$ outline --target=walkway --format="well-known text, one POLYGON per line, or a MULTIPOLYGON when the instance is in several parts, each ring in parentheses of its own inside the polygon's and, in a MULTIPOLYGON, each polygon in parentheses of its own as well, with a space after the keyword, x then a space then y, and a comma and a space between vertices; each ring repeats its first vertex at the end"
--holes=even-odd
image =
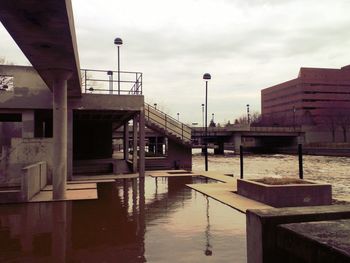
POLYGON ((208 172, 202 171, 192 171, 192 172, 184 170, 170 170, 168 171, 150 171, 145 174, 155 178, 162 177, 179 177, 188 176, 195 177, 199 176, 218 181, 218 183, 200 184, 188 184, 187 186, 210 197, 231 207, 245 214, 247 209, 260 209, 273 208, 267 205, 247 198, 242 196, 235 193, 237 190, 236 178, 226 175, 215 172, 209 171, 208 172))

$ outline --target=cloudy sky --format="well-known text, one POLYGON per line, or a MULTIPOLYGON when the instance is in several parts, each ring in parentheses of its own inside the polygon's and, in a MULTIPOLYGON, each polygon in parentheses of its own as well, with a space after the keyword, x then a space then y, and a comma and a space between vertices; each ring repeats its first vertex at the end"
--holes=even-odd
MULTIPOLYGON (((144 94, 147 102, 158 104, 160 108, 174 116, 179 112, 181 120, 187 123, 201 122, 202 117, 201 105, 204 101, 205 91, 205 84, 202 79, 203 73, 208 72, 212 75, 209 87, 208 116, 215 112, 215 121, 224 123, 246 113, 246 104, 250 104, 251 111, 260 111, 260 90, 296 77, 300 67, 339 67, 350 64, 349 48, 350 44, 350 0, 161 0, 129 0, 125 1, 107 0, 72 0, 73 5, 81 68, 117 69, 117 52, 113 43, 114 37, 121 37, 125 43, 121 48, 121 70, 140 71, 144 73, 144 94)), ((0 54, 16 64, 29 64, 4 29, 0 26, 0 54)))

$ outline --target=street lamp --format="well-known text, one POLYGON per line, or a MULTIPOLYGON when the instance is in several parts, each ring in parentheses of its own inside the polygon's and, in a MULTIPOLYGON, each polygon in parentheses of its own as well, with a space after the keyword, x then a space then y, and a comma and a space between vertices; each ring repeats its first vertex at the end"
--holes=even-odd
POLYGON ((109 94, 113 94, 113 71, 107 71, 107 75, 109 76, 109 94))
POLYGON ((117 47, 118 49, 118 95, 120 95, 120 47, 123 43, 122 39, 118 37, 114 39, 114 43, 117 47))
POLYGON ((249 108, 249 104, 245 105, 247 106, 247 121, 249 125, 250 123, 250 117, 249 108))
POLYGON ((179 122, 179 113, 177 113, 177 119, 179 122))
POLYGON ((214 113, 212 113, 212 120, 214 123, 214 113))
POLYGON ((211 76, 209 73, 205 73, 203 76, 204 81, 205 79, 206 85, 205 102, 205 171, 208 171, 208 148, 207 131, 207 110, 208 100, 207 102, 208 96, 208 82, 211 78, 211 76))
POLYGON ((157 109, 157 103, 154 103, 154 108, 157 109))

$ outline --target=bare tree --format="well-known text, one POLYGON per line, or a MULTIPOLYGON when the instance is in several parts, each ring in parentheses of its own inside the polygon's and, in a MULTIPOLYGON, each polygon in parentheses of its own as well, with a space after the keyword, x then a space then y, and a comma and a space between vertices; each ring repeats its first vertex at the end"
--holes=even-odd
MULTIPOLYGON (((260 123, 261 121, 261 114, 259 112, 255 111, 250 114, 250 124, 252 125, 256 125, 260 123)), ((237 124, 248 124, 248 118, 246 114, 245 114, 243 115, 242 115, 238 118, 235 119, 234 123, 237 124)))

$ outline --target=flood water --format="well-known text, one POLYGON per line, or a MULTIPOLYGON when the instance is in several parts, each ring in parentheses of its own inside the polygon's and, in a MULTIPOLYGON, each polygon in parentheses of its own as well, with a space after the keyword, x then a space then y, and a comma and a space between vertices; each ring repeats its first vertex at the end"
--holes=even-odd
POLYGON ((98 183, 99 200, 78 201, 12 205, 0 205, 0 262, 153 262, 246 262, 245 215, 231 208, 186 187, 186 183, 204 183, 203 179, 187 178, 180 178, 158 179, 147 177, 143 180, 122 180, 115 183, 98 183))
MULTIPOLYGON (((319 156, 303 155, 303 161, 304 179, 309 180, 332 184, 333 197, 338 198, 350 198, 350 157, 319 156)), ((250 155, 248 154, 244 156, 244 178, 259 178, 267 176, 278 177, 299 177, 298 155, 273 154, 267 155, 250 155)), ((239 155, 234 155, 228 151, 225 155, 216 155, 210 154, 208 163, 209 171, 216 171, 229 174, 234 174, 234 177, 239 178, 240 174, 240 162, 239 155)), ((204 170, 204 157, 200 155, 200 150, 194 148, 193 153, 193 170, 204 170)))
MULTIPOLYGON (((153 262, 157 263, 170 262, 246 262, 245 215, 185 186, 190 183, 206 183, 202 178, 156 178, 146 177, 145 179, 121 180, 114 183, 98 183, 98 200, 94 200, 6 205, 0 205, 0 262, 119 262, 124 263, 153 262)), ((341 157, 304 156, 304 178, 333 184, 334 197, 350 197, 348 165, 349 158, 341 157)), ((286 155, 246 155, 244 161, 244 169, 246 178, 269 176, 291 176, 298 177, 298 156, 286 155)), ((209 171, 215 170, 221 173, 233 173, 235 177, 239 176, 239 157, 228 153, 223 156, 209 155, 209 171)), ((204 170, 204 158, 198 152, 193 155, 193 170, 204 170)))

